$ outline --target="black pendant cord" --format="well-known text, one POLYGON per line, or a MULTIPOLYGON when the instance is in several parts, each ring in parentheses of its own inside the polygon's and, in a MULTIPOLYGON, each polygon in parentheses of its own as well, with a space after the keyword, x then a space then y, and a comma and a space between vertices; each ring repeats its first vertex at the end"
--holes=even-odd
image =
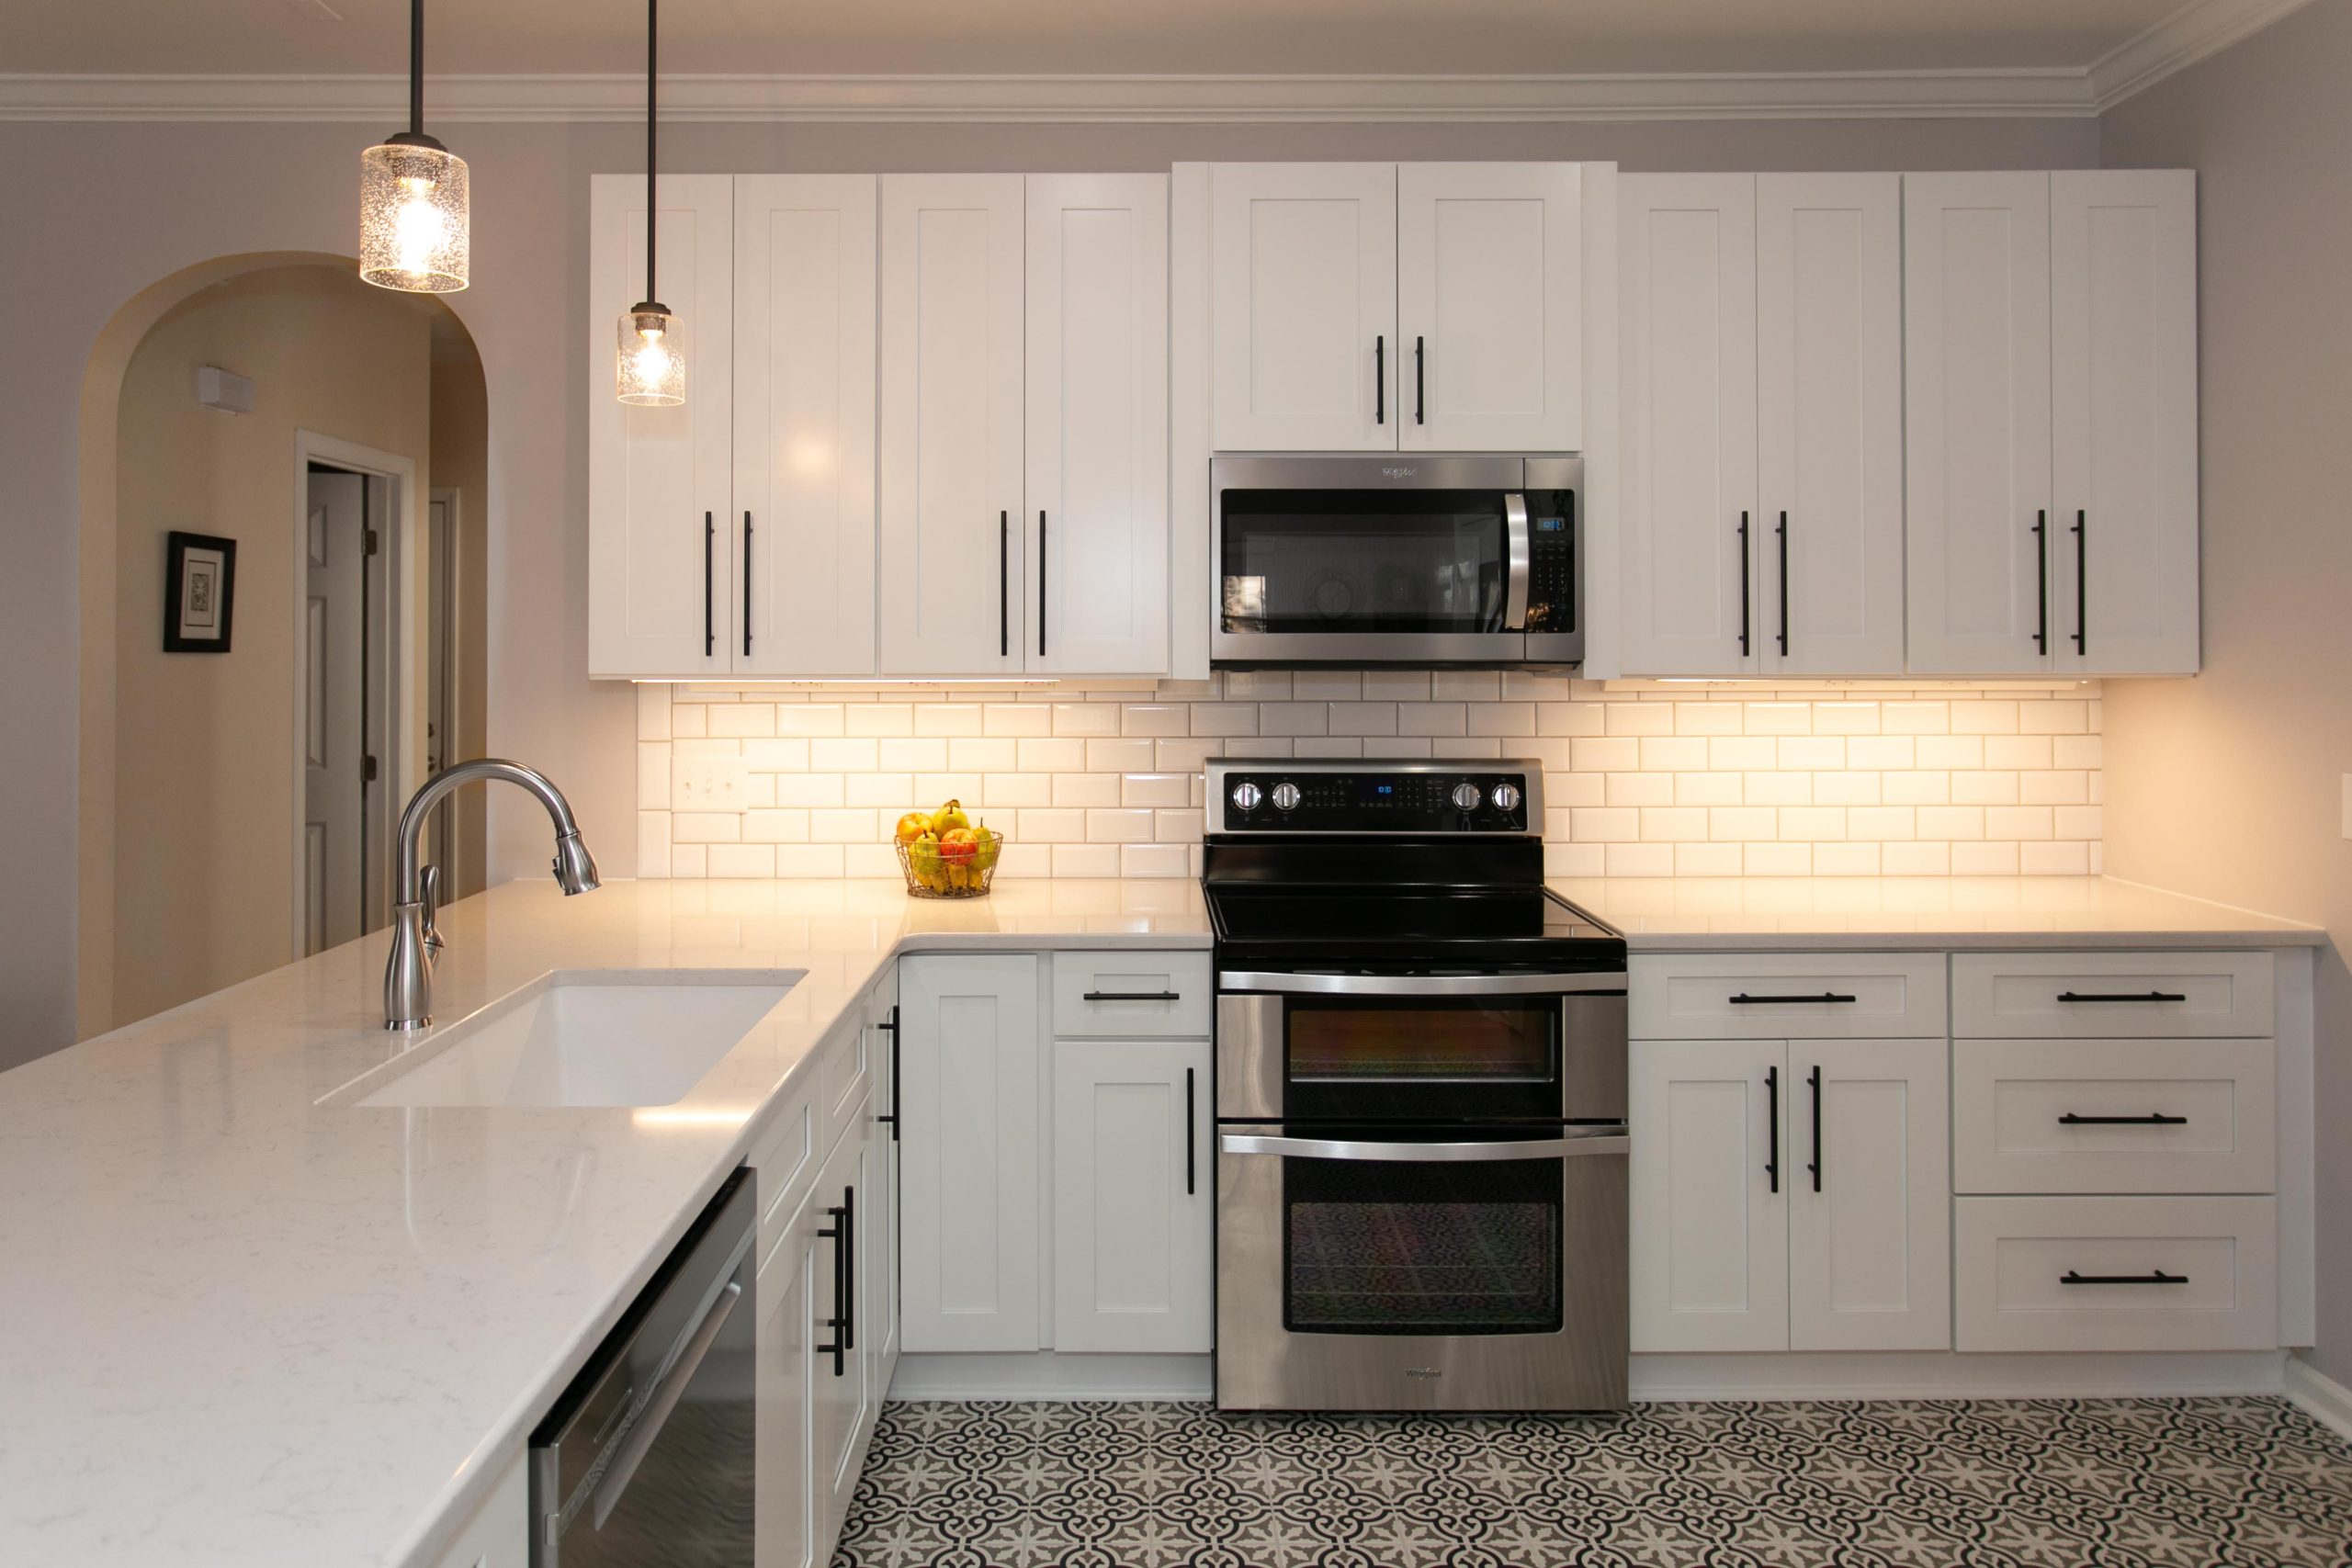
POLYGON ((647 213, 646 225, 647 251, 645 299, 650 302, 658 300, 655 282, 656 234, 658 228, 658 209, 655 198, 657 114, 656 110, 657 18, 658 0, 648 0, 647 131, 647 213))
POLYGON ((423 136, 423 54, 424 41, 423 0, 412 0, 410 106, 409 134, 419 137, 423 136))

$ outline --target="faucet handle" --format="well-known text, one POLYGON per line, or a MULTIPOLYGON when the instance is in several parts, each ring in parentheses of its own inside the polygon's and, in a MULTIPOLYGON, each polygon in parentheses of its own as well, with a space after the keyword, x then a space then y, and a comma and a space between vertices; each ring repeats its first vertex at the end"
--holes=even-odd
POLYGON ((445 944, 437 928, 437 910, 440 901, 441 871, 437 864, 426 864, 419 873, 420 901, 422 905, 422 941, 430 952, 437 953, 445 944))

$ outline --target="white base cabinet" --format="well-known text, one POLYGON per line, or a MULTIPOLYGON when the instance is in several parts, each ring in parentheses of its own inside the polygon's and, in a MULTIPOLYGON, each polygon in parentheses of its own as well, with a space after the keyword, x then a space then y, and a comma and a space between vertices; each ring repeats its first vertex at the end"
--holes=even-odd
POLYGON ((526 1451, 518 1450, 498 1462, 497 1476, 488 1495, 481 1501, 453 1540, 432 1563, 429 1568, 528 1568, 531 1562, 528 1477, 526 1451))

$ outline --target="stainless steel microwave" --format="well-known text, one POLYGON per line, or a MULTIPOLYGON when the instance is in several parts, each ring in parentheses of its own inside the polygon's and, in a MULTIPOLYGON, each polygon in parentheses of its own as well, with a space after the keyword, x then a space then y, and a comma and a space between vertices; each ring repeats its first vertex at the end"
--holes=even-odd
POLYGON ((1219 457, 1212 461, 1215 607, 1211 661, 1228 668, 1337 665, 1568 667, 1580 663, 1584 652, 1582 458, 1576 456, 1399 455, 1219 457))

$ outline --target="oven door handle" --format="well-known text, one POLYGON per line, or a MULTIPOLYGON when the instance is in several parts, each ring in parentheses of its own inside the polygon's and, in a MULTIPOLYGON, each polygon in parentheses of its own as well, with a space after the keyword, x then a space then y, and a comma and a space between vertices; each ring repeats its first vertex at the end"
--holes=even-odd
POLYGON ((1408 997, 1544 996, 1547 995, 1623 992, 1628 982, 1625 972, 1417 976, 1350 975, 1224 970, 1216 976, 1219 990, 1287 995, 1408 997))
POLYGON ((1219 1140, 1221 1152, 1233 1155, 1262 1155, 1354 1162, 1429 1163, 1520 1161, 1592 1156, 1624 1155, 1630 1151, 1630 1139, 1625 1122, 1592 1124, 1573 1129, 1563 1138, 1452 1143, 1335 1140, 1272 1135, 1226 1134, 1219 1140))
POLYGON ((1525 631, 1531 595, 1531 532, 1527 502, 1524 493, 1513 492, 1504 494, 1508 569, 1503 630, 1525 631))

